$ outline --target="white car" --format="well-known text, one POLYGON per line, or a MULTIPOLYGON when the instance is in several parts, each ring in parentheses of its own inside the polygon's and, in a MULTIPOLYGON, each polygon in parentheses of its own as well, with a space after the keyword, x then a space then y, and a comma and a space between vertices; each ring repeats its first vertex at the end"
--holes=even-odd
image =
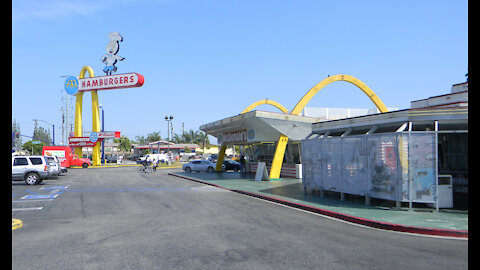
POLYGON ((54 161, 48 161, 49 166, 48 173, 49 177, 54 176, 59 176, 60 174, 60 168, 59 164, 54 161))
POLYGON ((50 165, 48 165, 48 162, 45 156, 12 156, 12 180, 24 180, 26 184, 31 185, 35 185, 40 184, 43 180, 48 178, 49 176, 50 165))
MULTIPOLYGON (((182 165, 182 169, 186 172, 199 171, 214 172, 216 167, 216 163, 206 160, 193 160, 188 163, 182 165)), ((222 170, 224 169, 224 165, 222 165, 222 170)))
POLYGON ((59 165, 59 170, 60 170, 59 174, 65 172, 67 172, 67 168, 61 165, 61 162, 59 160, 57 156, 46 156, 48 161, 53 161, 59 165))

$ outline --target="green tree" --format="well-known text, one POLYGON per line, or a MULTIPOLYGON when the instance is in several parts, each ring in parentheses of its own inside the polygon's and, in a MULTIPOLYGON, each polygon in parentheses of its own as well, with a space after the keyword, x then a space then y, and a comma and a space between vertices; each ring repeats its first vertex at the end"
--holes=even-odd
POLYGON ((198 131, 197 137, 197 141, 201 143, 198 144, 201 144, 203 149, 206 147, 204 146, 210 145, 210 140, 209 142, 208 134, 204 132, 200 131, 198 131))
POLYGON ((19 125, 14 118, 12 125, 12 131, 14 138, 11 138, 14 139, 14 145, 12 140, 12 147, 21 147, 22 145, 22 138, 20 135, 17 139, 15 136, 16 132, 17 133, 21 134, 21 130, 19 125))
POLYGON ((51 144, 41 141, 40 140, 40 144, 35 144, 31 141, 28 141, 22 145, 22 147, 24 150, 28 150, 32 155, 41 155, 42 151, 42 147, 51 144))
POLYGON ((184 143, 183 138, 183 137, 177 134, 173 134, 172 138, 172 142, 178 144, 180 143, 184 143))
POLYGON ((135 139, 136 139, 136 143, 141 144, 145 144, 147 143, 147 139, 143 136, 136 136, 135 139))
POLYGON ((42 127, 38 127, 38 124, 36 120, 35 122, 33 136, 35 138, 34 140, 38 139, 46 141, 48 141, 49 142, 45 145, 50 145, 52 141, 50 134, 50 131, 42 127))
POLYGON ((147 141, 149 142, 153 142, 162 140, 162 139, 160 135, 160 131, 156 131, 158 132, 153 132, 148 134, 147 137, 147 141))
POLYGON ((124 153, 126 152, 130 153, 130 152, 132 148, 132 142, 129 138, 125 136, 120 136, 122 137, 118 139, 114 139, 114 142, 119 144, 118 148, 124 153))

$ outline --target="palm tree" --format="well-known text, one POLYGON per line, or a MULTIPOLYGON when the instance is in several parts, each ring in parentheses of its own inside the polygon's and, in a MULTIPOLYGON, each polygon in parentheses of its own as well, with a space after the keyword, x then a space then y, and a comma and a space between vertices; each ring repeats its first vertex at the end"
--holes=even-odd
POLYGON ((136 139, 138 144, 146 144, 147 142, 147 138, 146 140, 144 136, 136 136, 135 139, 136 139))
POLYGON ((205 153, 205 145, 210 145, 209 138, 208 139, 208 134, 201 131, 198 131, 197 137, 198 135, 198 141, 201 142, 202 147, 205 153))
POLYGON ((149 133, 147 136, 147 141, 152 142, 156 141, 160 141, 162 139, 160 135, 160 131, 156 131, 158 132, 149 133))

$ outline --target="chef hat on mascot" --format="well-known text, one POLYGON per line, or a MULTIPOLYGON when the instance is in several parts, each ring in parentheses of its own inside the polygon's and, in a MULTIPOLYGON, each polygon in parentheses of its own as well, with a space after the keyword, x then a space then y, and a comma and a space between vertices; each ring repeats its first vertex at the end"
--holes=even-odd
POLYGON ((119 42, 121 42, 123 41, 123 37, 117 32, 111 32, 107 34, 109 35, 110 41, 107 45, 107 52, 114 54, 115 54, 118 52, 119 48, 119 42))

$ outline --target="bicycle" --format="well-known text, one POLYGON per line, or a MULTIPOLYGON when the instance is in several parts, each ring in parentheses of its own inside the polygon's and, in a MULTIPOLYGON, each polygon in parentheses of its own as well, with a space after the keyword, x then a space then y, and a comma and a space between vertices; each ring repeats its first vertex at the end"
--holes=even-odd
POLYGON ((137 171, 140 173, 152 173, 153 171, 149 166, 145 167, 146 166, 141 166, 137 168, 137 171))

